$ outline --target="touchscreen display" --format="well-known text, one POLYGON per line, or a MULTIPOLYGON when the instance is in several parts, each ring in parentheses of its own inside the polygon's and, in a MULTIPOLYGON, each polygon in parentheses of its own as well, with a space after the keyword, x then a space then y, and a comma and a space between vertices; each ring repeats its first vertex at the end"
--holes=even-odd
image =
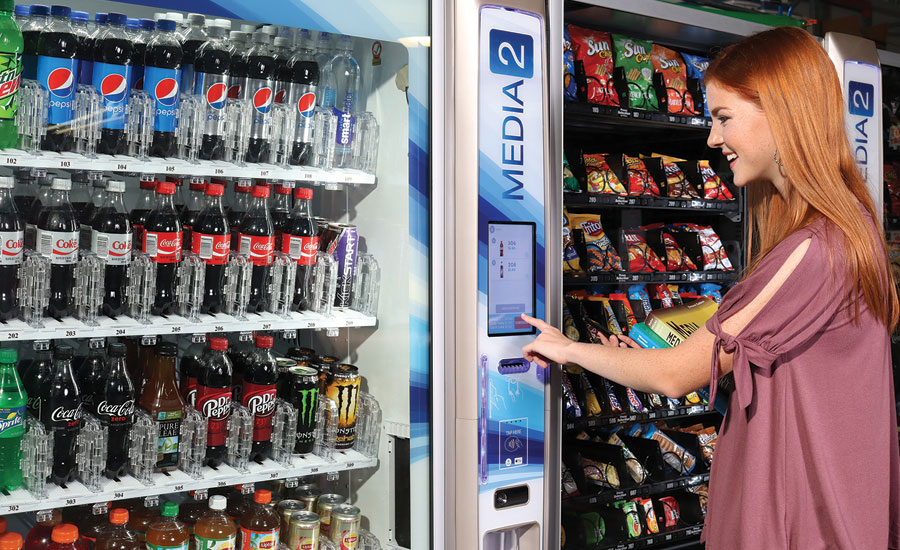
POLYGON ((535 227, 534 223, 498 222, 488 222, 488 336, 531 334, 535 332, 534 328, 521 319, 521 314, 534 315, 535 306, 534 271, 535 227))

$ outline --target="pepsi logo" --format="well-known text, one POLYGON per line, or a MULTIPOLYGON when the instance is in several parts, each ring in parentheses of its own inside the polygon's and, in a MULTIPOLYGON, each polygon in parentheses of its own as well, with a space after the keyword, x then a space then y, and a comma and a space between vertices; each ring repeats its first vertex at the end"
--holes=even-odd
POLYGON ((297 105, 299 113, 306 118, 311 118, 314 114, 316 102, 316 94, 313 92, 305 92, 300 98, 297 105))
POLYGON ((157 101, 164 106, 171 107, 177 103, 178 99, 178 81, 173 78, 163 78, 155 85, 154 94, 157 101))
POLYGON ((271 109, 273 101, 273 92, 271 87, 261 87, 253 94, 253 104, 255 109, 262 114, 267 114, 271 109))
POLYGON ((55 96, 61 98, 66 98, 72 95, 74 91, 75 79, 72 70, 68 68, 63 67, 52 70, 47 77, 47 89, 55 96))
POLYGON ((284 103, 286 98, 286 90, 282 88, 276 91, 274 99, 275 103, 284 103))
POLYGON ((229 87, 228 90, 228 97, 235 99, 241 98, 242 94, 242 89, 241 85, 237 84, 229 87))
POLYGON ((206 98, 208 104, 212 109, 220 110, 224 109, 228 95, 228 89, 225 83, 215 83, 207 89, 206 98))
POLYGON ((114 103, 121 102, 126 96, 128 89, 126 78, 122 74, 113 73, 104 77, 101 82, 101 93, 106 101, 114 103))

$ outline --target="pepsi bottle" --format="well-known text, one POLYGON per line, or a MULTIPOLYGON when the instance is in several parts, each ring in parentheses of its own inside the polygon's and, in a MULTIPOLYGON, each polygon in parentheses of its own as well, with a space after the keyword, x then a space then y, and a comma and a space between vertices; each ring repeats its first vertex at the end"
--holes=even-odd
POLYGON ((296 263, 296 279, 294 296, 292 302, 293 308, 298 311, 303 311, 309 308, 309 286, 312 273, 316 263, 316 255, 319 249, 318 238, 318 227, 311 215, 310 203, 313 195, 312 189, 304 188, 297 188, 295 192, 296 203, 284 228, 281 251, 291 257, 296 263))
POLYGON ((224 186, 217 184, 209 184, 206 189, 207 201, 198 218, 192 234, 192 252, 198 255, 205 263, 205 286, 203 302, 201 308, 202 313, 216 314, 223 311, 225 266, 231 246, 231 237, 229 225, 222 206, 222 197, 224 193, 224 186))
POLYGON ((135 396, 135 389, 126 367, 126 345, 121 343, 114 343, 109 346, 107 365, 101 381, 89 389, 93 394, 93 406, 91 411, 107 429, 107 453, 105 475, 110 478, 115 479, 125 475, 128 463, 129 435, 133 419, 135 396))
POLYGON ((289 38, 279 36, 274 38, 274 49, 273 53, 275 60, 276 67, 275 72, 275 94, 274 101, 277 103, 285 103, 288 99, 288 95, 291 81, 290 76, 289 66, 291 58, 290 45, 291 42, 289 38))
POLYGON ((241 99, 245 98, 246 86, 246 81, 248 74, 248 65, 246 60, 244 54, 248 45, 248 34, 240 31, 230 31, 229 38, 231 45, 230 49, 232 54, 230 68, 228 94, 228 98, 233 99, 241 99))
POLYGON ((0 320, 4 321, 14 318, 18 311, 18 303, 17 292, 19 284, 18 275, 18 269, 24 258, 23 250, 24 240, 24 220, 17 210, 11 194, 15 181, 12 176, 0 176, 0 320))
POLYGON ((191 94, 194 92, 195 70, 195 62, 197 51, 207 40, 207 34, 203 29, 205 22, 205 15, 194 13, 189 13, 187 19, 187 26, 181 40, 181 44, 183 52, 181 80, 181 87, 180 89, 182 94, 191 94))
POLYGON ((82 412, 81 393, 75 379, 72 366, 73 348, 67 345, 58 345, 54 351, 52 371, 47 384, 41 388, 40 420, 53 436, 53 461, 51 469, 50 481, 62 485, 74 480, 76 472, 75 451, 77 436, 82 426, 82 412))
POLYGON ((173 20, 164 19, 157 21, 157 31, 147 46, 145 57, 144 89, 148 92, 155 102, 154 117, 154 131, 150 149, 151 156, 160 157, 172 157, 176 151, 176 143, 175 134, 179 96, 180 71, 183 53, 174 31, 176 24, 173 20))
POLYGON ((194 64, 195 77, 193 91, 206 103, 207 113, 199 155, 202 160, 223 160, 225 151, 225 110, 232 57, 228 44, 225 40, 225 28, 218 26, 211 26, 208 30, 209 39, 197 49, 194 64))
POLYGON ((157 205, 150 213, 144 227, 142 248, 143 252, 155 260, 157 264, 156 296, 150 312, 155 315, 167 315, 173 313, 175 308, 176 274, 178 264, 182 258, 182 225, 174 205, 175 184, 170 182, 160 182, 157 186, 157 205))
POLYGON ((111 179, 107 184, 107 195, 106 200, 93 219, 91 235, 91 251, 105 262, 105 280, 102 310, 104 315, 115 318, 125 312, 125 293, 128 281, 127 272, 132 253, 133 232, 129 215, 124 206, 123 197, 125 190, 125 182, 111 179))
POLYGON ((126 114, 131 80, 131 64, 133 57, 133 45, 126 32, 124 25, 127 18, 123 13, 109 13, 107 17, 107 27, 97 36, 93 51, 93 85, 101 95, 102 113, 100 140, 98 144, 98 153, 116 155, 125 153, 127 145, 125 133, 126 114))
POLYGON ((231 414, 231 404, 233 395, 232 384, 233 366, 226 353, 228 349, 228 340, 222 336, 210 339, 210 349, 201 358, 198 375, 196 408, 207 421, 207 435, 206 464, 215 468, 224 462, 226 453, 226 440, 228 432, 228 420, 231 414))
POLYGON ((205 194, 206 184, 202 177, 191 177, 189 185, 189 195, 184 207, 180 213, 183 231, 183 248, 186 250, 191 250, 192 242, 192 230, 198 219, 205 202, 204 198, 205 194))
POLYGON ((269 189, 261 186, 254 186, 252 193, 252 204, 240 223, 239 238, 239 252, 248 257, 252 266, 250 296, 247 308, 248 312, 264 312, 268 304, 267 290, 270 280, 270 269, 274 259, 274 228, 271 216, 265 202, 269 195, 269 189))
POLYGON ((33 80, 37 79, 37 67, 38 45, 40 36, 47 24, 50 11, 49 6, 38 4, 32 4, 29 17, 25 24, 21 29, 23 36, 23 56, 22 60, 23 66, 21 77, 24 79, 29 79, 33 80))
POLYGON ((311 48, 311 39, 307 30, 301 30, 300 49, 291 60, 289 66, 289 73, 290 85, 288 99, 292 109, 297 108, 293 138, 293 142, 289 159, 291 165, 308 165, 312 163, 314 151, 314 119, 320 75, 319 66, 311 48))
POLYGON ((37 78, 43 90, 47 90, 49 99, 46 134, 42 137, 41 148, 48 151, 59 152, 71 151, 74 143, 72 123, 74 115, 74 101, 76 85, 78 40, 70 23, 71 9, 65 6, 54 5, 51 9, 51 19, 38 39, 37 78))
POLYGON ((151 19, 140 19, 140 29, 133 41, 132 78, 130 85, 132 89, 144 90, 144 67, 147 45, 151 37, 151 33, 155 30, 156 22, 151 19))
POLYGON ((86 11, 73 10, 71 13, 71 23, 78 41, 78 45, 76 57, 78 60, 78 76, 77 80, 78 84, 92 84, 93 50, 93 42, 88 24, 89 17, 86 11))
POLYGON ((247 65, 246 93, 251 102, 251 120, 249 132, 250 137, 245 157, 247 162, 269 162, 271 155, 271 113, 274 97, 274 82, 275 60, 268 48, 268 35, 261 31, 256 31, 253 36, 254 45, 247 53, 245 57, 247 65))
POLYGON ((78 258, 80 227, 69 199, 68 194, 71 189, 71 180, 63 178, 53 178, 48 203, 43 206, 37 222, 36 243, 37 250, 40 255, 49 259, 51 264, 50 273, 49 301, 47 309, 48 315, 60 319, 71 315, 74 281, 74 268, 78 258))

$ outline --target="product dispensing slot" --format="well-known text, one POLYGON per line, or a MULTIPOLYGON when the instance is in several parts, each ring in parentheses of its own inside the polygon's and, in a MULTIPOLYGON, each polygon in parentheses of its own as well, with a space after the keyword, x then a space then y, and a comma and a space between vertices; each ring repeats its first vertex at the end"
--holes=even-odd
POLYGON ((529 501, 529 490, 527 484, 513 487, 499 489, 494 492, 494 505, 496 509, 502 509, 525 504, 529 501))

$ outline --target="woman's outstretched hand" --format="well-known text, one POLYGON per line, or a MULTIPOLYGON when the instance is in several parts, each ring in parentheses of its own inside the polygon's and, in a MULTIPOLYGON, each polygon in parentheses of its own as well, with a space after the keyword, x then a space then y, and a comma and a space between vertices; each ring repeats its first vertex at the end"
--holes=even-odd
POLYGON ((542 367, 548 367, 550 363, 566 364, 572 361, 571 352, 575 343, 564 335, 557 329, 541 320, 522 313, 522 319, 539 330, 540 334, 531 342, 522 348, 523 356, 526 360, 535 362, 542 367))

